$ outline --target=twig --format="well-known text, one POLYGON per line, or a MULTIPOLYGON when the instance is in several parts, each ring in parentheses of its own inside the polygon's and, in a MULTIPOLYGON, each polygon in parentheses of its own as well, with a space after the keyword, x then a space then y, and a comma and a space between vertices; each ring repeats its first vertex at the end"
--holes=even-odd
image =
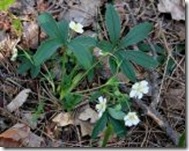
POLYGON ((166 134, 172 141, 175 145, 178 145, 179 138, 179 134, 171 128, 170 124, 166 121, 168 120, 163 119, 158 111, 153 108, 149 107, 142 102, 141 100, 136 99, 134 100, 137 104, 143 111, 146 115, 150 117, 158 124, 160 128, 166 132, 166 134))
POLYGON ((161 93, 163 88, 164 81, 166 76, 168 66, 169 60, 171 56, 171 51, 169 47, 165 38, 165 36, 163 32, 161 32, 165 46, 166 49, 168 54, 164 70, 163 77, 161 81, 161 85, 160 86, 158 95, 156 96, 157 98, 152 101, 150 106, 155 109, 155 108, 159 102, 160 100, 161 93))

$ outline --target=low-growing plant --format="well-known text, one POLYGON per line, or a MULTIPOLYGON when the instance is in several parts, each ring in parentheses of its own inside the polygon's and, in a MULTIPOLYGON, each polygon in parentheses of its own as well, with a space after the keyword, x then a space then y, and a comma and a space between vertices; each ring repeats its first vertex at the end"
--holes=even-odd
POLYGON ((115 133, 120 137, 126 136, 126 126, 131 127, 129 126, 137 125, 140 121, 135 111, 133 113, 131 107, 131 97, 133 97, 141 99, 149 90, 148 82, 144 80, 140 82, 137 81, 135 70, 135 64, 148 69, 152 69, 158 66, 158 61, 144 51, 131 49, 131 45, 136 45, 145 39, 151 31, 153 26, 150 22, 145 22, 135 26, 125 35, 121 36, 121 25, 119 16, 113 5, 109 4, 107 7, 105 14, 105 23, 109 38, 109 39, 100 40, 96 37, 85 36, 81 35, 74 38, 72 32, 74 31, 82 35, 84 27, 80 24, 72 21, 69 23, 65 20, 57 22, 49 13, 42 13, 38 18, 39 25, 48 36, 48 39, 41 43, 35 54, 31 55, 25 52, 20 58, 22 62, 19 68, 19 73, 24 73, 30 70, 32 78, 37 77, 40 73, 52 83, 55 94, 58 94, 60 102, 63 104, 63 108, 70 112, 77 104, 83 100, 85 95, 92 101, 97 100, 96 109, 99 115, 99 119, 95 125, 91 136, 94 140, 98 136, 100 132, 104 131, 105 135, 101 146, 106 146, 109 138, 115 133), (97 68, 99 64, 103 64, 102 62, 103 58, 107 58, 108 60, 112 75, 104 84, 94 88, 82 90, 77 89, 78 85, 86 78, 92 79, 95 74, 95 68, 97 68), (53 78, 55 78, 54 73, 49 70, 47 74, 42 73, 41 66, 46 62, 54 62, 52 61, 58 62, 61 67, 61 74, 60 81, 54 84, 53 78), (133 82, 135 82, 129 95, 120 92, 119 87, 120 83, 116 77, 116 76, 120 71, 133 82), (100 58, 93 57, 93 50, 94 46, 100 48, 101 52, 100 58), (73 31, 70 33, 70 27, 73 31))

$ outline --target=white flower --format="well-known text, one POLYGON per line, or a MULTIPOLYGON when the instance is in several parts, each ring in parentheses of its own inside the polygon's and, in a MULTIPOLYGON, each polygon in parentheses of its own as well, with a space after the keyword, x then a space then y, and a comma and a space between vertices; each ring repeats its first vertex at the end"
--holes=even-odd
POLYGON ((79 23, 74 23, 76 22, 72 21, 69 23, 69 27, 76 32, 81 34, 82 33, 84 32, 83 27, 83 25, 79 23))
POLYGON ((144 80, 143 81, 135 83, 132 87, 132 89, 129 95, 132 99, 133 97, 136 98, 141 99, 143 96, 143 94, 147 94, 149 90, 148 82, 144 80))
POLYGON ((125 125, 131 127, 133 125, 137 125, 140 121, 137 115, 136 116, 136 112, 130 112, 124 117, 125 125))
POLYGON ((107 102, 106 98, 103 98, 102 96, 98 98, 99 102, 100 103, 96 105, 96 109, 99 114, 98 115, 99 119, 101 117, 106 109, 106 102, 107 102))

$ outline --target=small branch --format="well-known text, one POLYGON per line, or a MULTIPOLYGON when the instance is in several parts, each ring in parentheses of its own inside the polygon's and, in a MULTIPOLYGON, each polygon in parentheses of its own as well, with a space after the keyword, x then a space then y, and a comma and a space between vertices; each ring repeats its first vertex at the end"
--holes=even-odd
POLYGON ((158 124, 160 128, 166 132, 166 134, 172 141, 175 145, 178 145, 179 139, 179 134, 171 128, 170 124, 164 119, 163 119, 158 111, 151 107, 149 107, 142 102, 141 100, 136 99, 134 100, 137 104, 143 111, 146 115, 150 117, 158 124))

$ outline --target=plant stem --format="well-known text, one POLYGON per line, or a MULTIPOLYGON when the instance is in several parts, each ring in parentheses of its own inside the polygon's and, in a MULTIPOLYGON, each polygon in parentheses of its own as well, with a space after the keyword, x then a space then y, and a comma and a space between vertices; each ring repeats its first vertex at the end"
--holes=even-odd
POLYGON ((108 85, 106 84, 102 85, 98 87, 96 87, 89 89, 84 90, 73 92, 75 93, 79 93, 77 94, 84 93, 97 90, 106 86, 108 85))

